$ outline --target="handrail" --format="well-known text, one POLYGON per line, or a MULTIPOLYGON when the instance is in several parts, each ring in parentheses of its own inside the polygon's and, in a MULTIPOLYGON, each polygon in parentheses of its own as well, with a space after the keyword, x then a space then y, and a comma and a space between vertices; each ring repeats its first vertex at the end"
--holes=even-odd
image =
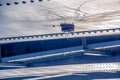
MULTIPOLYGON (((56 37, 62 37, 66 35, 68 33, 51 33, 53 34, 48 34, 36 35, 24 36, 12 37, 0 38, 0 41, 9 41, 20 40, 33 39, 37 39, 42 38, 40 39, 44 38, 48 38, 49 36, 49 38, 56 37)), ((115 28, 113 29, 108 29, 96 30, 82 31, 73 32, 69 32, 69 36, 72 36, 82 34, 88 34, 95 33, 95 34, 99 32, 101 33, 106 32, 111 32, 109 31, 115 32, 116 31, 120 31, 120 28, 115 28)))

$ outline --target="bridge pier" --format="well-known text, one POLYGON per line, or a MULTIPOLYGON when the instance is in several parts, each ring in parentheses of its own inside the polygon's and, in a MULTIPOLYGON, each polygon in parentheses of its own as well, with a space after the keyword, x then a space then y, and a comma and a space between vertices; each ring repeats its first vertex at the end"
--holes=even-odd
POLYGON ((82 38, 82 42, 83 50, 87 50, 88 48, 87 44, 87 40, 84 36, 84 38, 82 38))

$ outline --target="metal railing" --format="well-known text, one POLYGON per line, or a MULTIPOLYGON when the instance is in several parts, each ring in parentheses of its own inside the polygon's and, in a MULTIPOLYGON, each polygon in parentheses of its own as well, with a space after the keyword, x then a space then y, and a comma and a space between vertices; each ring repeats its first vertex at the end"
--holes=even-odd
MULTIPOLYGON (((52 33, 54 34, 50 34, 36 35, 24 36, 12 37, 0 38, 0 41, 15 41, 18 40, 16 41, 23 40, 36 39, 49 38, 53 38, 51 37, 56 38, 58 38, 64 36, 66 36, 67 33, 52 33)), ((96 30, 84 31, 70 32, 69 31, 69 36, 79 35, 84 34, 89 34, 93 33, 97 34, 99 31, 99 33, 108 32, 109 34, 110 31, 113 32, 119 31, 120 33, 120 28, 115 28, 113 29, 108 29, 96 30)))

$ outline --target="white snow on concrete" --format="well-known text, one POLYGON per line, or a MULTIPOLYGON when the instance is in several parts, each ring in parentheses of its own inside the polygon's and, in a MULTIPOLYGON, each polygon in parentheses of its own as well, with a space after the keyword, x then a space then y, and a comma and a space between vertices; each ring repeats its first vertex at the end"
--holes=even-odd
POLYGON ((120 26, 120 8, 119 10, 120 4, 120 0, 49 0, 51 1, 43 0, 42 2, 38 2, 38 0, 35 0, 35 2, 31 4, 29 0, 25 0, 28 2, 26 4, 22 4, 22 1, 20 0, 0 0, 0 4, 3 4, 3 6, 0 6, 0 37, 16 36, 31 35, 43 34, 52 33, 56 33, 61 32, 60 27, 52 27, 52 25, 58 25, 63 22, 65 21, 70 23, 74 23, 76 27, 76 31, 85 30, 102 29, 115 28, 119 28, 120 26), (14 4, 14 2, 19 2, 18 6, 14 4), (6 3, 11 3, 10 7, 6 5, 6 3))

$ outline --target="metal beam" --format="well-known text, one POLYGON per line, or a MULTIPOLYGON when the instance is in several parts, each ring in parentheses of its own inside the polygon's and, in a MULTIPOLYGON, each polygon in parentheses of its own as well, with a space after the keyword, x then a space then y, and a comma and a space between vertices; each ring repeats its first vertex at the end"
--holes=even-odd
POLYGON ((1 46, 0 44, 0 46, 0 64, 2 61, 2 54, 1 49, 2 51, 1 46))

